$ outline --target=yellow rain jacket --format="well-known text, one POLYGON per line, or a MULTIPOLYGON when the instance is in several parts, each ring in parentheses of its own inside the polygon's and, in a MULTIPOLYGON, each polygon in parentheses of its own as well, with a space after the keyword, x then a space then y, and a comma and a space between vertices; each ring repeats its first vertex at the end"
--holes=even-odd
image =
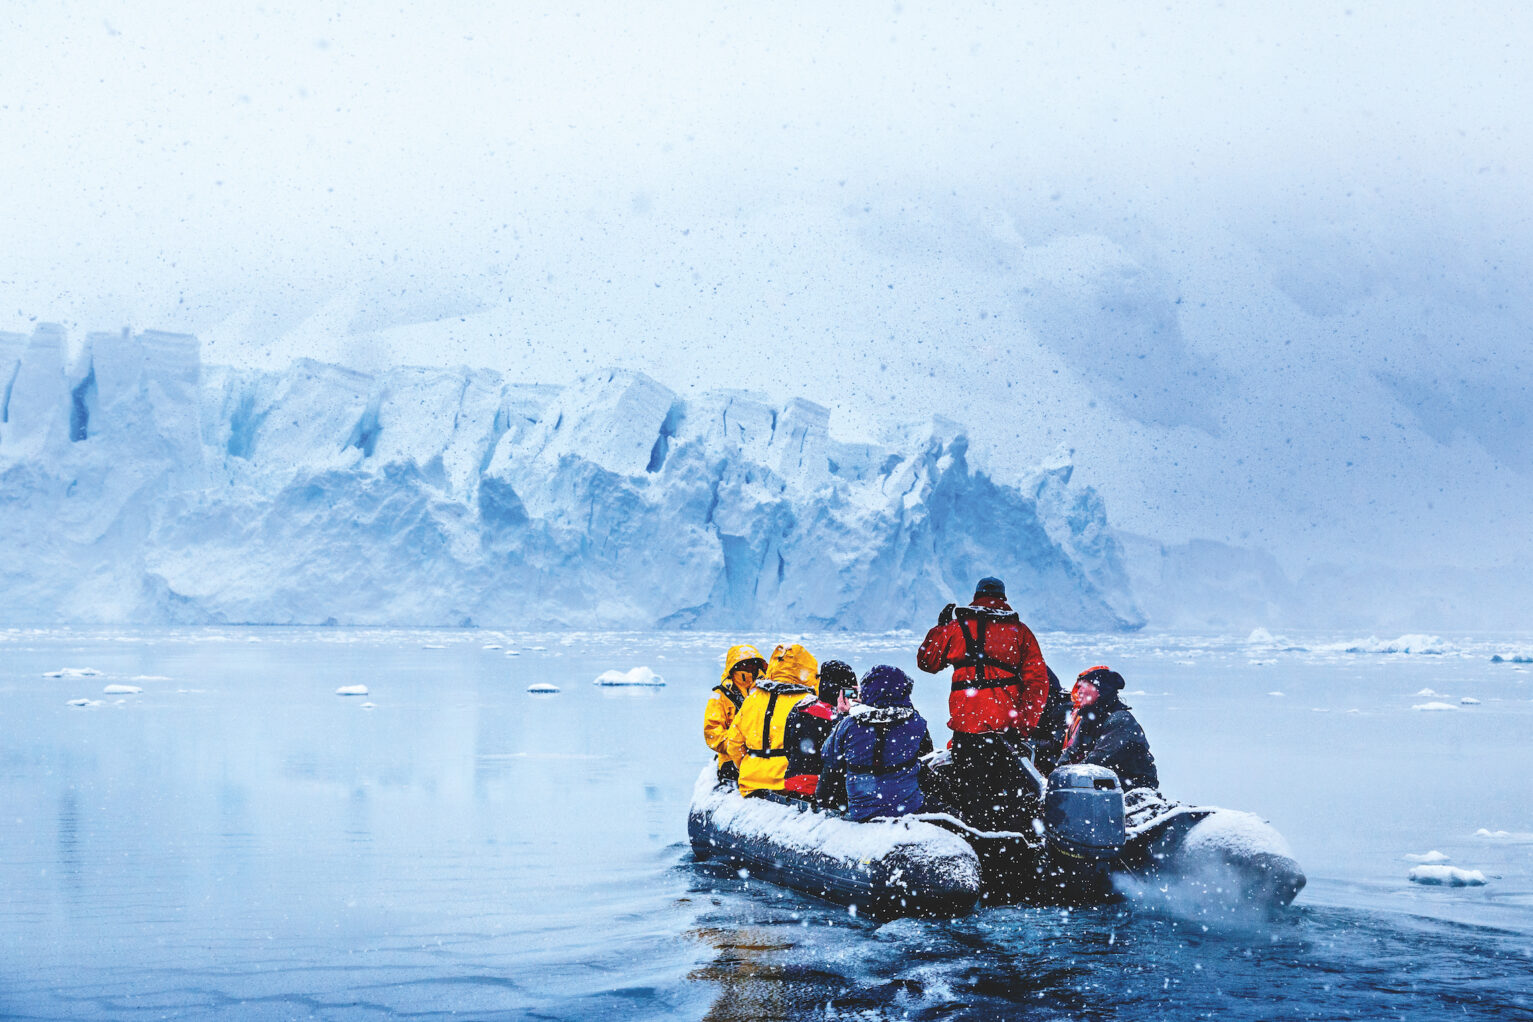
POLYGON ((818 661, 801 646, 777 647, 769 662, 767 680, 757 683, 736 713, 726 739, 726 752, 739 768, 739 792, 745 796, 756 790, 783 790, 788 754, 784 747, 784 735, 789 711, 802 700, 813 698, 818 684, 818 661))
POLYGON ((754 685, 748 685, 742 689, 731 678, 732 671, 740 664, 754 660, 765 666, 766 661, 753 645, 735 645, 728 650, 720 684, 714 687, 712 696, 706 705, 703 730, 705 742, 710 749, 717 753, 716 767, 721 767, 731 758, 726 751, 726 740, 736 712, 754 685))

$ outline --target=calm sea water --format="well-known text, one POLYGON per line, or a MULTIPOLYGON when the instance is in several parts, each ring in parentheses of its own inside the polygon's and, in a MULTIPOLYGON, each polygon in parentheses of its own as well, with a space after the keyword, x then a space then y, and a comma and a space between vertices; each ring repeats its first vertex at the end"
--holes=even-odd
MULTIPOLYGON (((1520 644, 1491 638, 1452 639, 1438 655, 1360 654, 1326 647, 1347 637, 1298 636, 1269 643, 1181 636, 1041 636, 1046 655, 1062 676, 1102 661, 1123 671, 1173 797, 1259 811, 1288 837, 1312 881, 1286 919, 1239 932, 1115 907, 1080 911, 992 908, 960 921, 876 923, 690 858, 685 842, 685 806, 701 763, 700 712, 729 636, 534 636, 485 632, 224 629, 147 632, 0 632, 0 1017, 50 1019, 219 1018, 1219 1018, 1224 1019, 1533 1018, 1533 673, 1488 658, 1520 644), (1482 889, 1429 889, 1407 883, 1405 855, 1433 850, 1491 878, 1482 889), (590 684, 600 671, 642 664, 666 676, 664 689, 614 691, 590 684), (367 684, 369 697, 337 697, 337 686, 367 684), (107 684, 138 685, 142 695, 104 695, 107 684), (45 678, 61 668, 98 670, 100 675, 45 678), (538 681, 563 687, 552 697, 526 693, 538 681), (1459 710, 1412 710, 1431 701, 1459 710)), ((805 636, 820 656, 913 667, 914 636, 805 636)), ((944 684, 922 675, 916 702, 936 725, 943 723, 944 684)))

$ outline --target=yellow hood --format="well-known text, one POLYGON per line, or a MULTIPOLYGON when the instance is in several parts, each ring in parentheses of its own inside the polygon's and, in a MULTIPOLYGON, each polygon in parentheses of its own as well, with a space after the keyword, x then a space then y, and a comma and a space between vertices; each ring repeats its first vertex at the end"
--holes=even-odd
POLYGON ((767 680, 803 685, 813 691, 817 689, 819 673, 817 659, 801 645, 794 644, 786 646, 779 645, 774 651, 768 663, 767 680))
POLYGON ((765 669, 767 662, 754 645, 742 644, 730 647, 724 660, 725 666, 720 680, 728 684, 733 669, 743 661, 755 660, 760 662, 765 669))

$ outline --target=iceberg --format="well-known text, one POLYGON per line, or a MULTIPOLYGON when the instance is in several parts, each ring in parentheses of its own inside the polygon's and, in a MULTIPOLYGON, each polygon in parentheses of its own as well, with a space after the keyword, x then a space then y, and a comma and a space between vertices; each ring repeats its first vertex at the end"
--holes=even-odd
POLYGON ((845 443, 831 436, 828 409, 800 398, 779 405, 757 394, 724 390, 684 398, 641 372, 603 369, 561 387, 508 381, 489 369, 396 368, 373 374, 304 359, 276 372, 203 365, 195 337, 153 332, 90 335, 71 362, 61 329, 41 326, 31 337, 0 336, 0 502, 12 547, 0 567, 0 620, 17 623, 414 625, 447 627, 891 630, 924 627, 947 602, 966 601, 977 577, 999 574, 1023 618, 1038 629, 1129 630, 1143 624, 1103 500, 1073 479, 1068 452, 1058 452, 1018 483, 999 481, 971 462, 965 427, 942 418, 906 428, 879 443, 845 443))
POLYGON ((1469 886, 1484 886, 1487 882, 1485 875, 1479 870, 1468 870, 1446 865, 1421 865, 1412 868, 1407 875, 1410 881, 1421 885, 1458 887, 1469 886))

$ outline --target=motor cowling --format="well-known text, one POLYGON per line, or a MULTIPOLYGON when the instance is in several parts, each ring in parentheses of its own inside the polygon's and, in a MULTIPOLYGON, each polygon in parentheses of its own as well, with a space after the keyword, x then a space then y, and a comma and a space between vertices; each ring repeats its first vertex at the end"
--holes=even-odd
POLYGON ((1045 837, 1053 849, 1075 858, 1102 861, 1115 857, 1127 843, 1123 796, 1120 781, 1112 770, 1095 764, 1059 766, 1048 778, 1044 804, 1045 837))

